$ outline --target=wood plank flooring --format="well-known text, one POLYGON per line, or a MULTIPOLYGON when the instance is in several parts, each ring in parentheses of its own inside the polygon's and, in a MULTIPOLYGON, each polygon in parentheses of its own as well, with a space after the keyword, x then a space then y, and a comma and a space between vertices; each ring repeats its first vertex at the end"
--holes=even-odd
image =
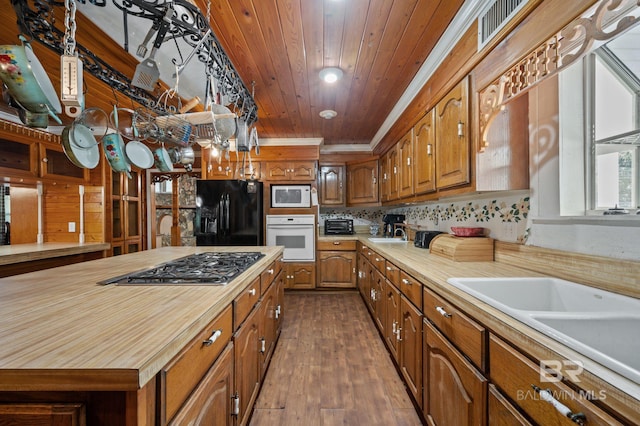
POLYGON ((420 425, 421 421, 359 294, 355 292, 327 293, 285 293, 283 329, 250 422, 250 426, 292 425, 319 426, 342 425, 420 425))

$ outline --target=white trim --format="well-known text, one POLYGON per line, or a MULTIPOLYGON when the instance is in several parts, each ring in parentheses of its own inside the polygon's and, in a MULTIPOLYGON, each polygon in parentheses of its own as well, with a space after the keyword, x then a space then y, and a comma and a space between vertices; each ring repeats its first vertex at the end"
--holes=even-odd
POLYGON ((259 138, 259 146, 293 146, 316 145, 321 145, 323 141, 323 138, 259 138))
POLYGON ((409 105, 445 59, 453 48, 468 29, 477 19, 482 8, 486 6, 486 1, 480 0, 467 0, 462 6, 418 72, 370 142, 370 149, 374 149, 400 117, 402 113, 409 105))
POLYGON ((343 152, 348 153, 353 153, 358 152, 370 154, 372 151, 369 144, 339 144, 337 145, 322 145, 320 148, 320 153, 322 154, 339 153, 343 152))

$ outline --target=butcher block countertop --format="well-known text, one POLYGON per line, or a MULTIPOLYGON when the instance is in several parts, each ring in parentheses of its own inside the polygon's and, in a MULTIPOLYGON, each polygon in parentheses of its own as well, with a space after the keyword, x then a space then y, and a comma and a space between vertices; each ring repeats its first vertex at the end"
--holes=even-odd
MULTIPOLYGON (((519 321, 447 283, 447 279, 453 277, 520 277, 549 276, 544 274, 496 261, 468 262, 455 262, 441 256, 430 253, 428 249, 416 248, 411 241, 407 243, 386 243, 376 244, 368 240, 369 234, 356 234, 348 236, 318 236, 319 241, 333 241, 358 240, 445 298, 493 332, 514 344, 522 351, 537 359, 557 359, 578 360, 584 363, 584 371, 580 377, 579 387, 586 390, 593 390, 595 395, 604 390, 607 397, 606 403, 616 410, 635 418, 639 415, 637 409, 640 403, 640 385, 624 377, 519 321)), ((626 275, 640 271, 638 263, 633 271, 621 271, 626 275)), ((640 284, 640 275, 636 275, 637 286, 640 284)))
POLYGON ((0 265, 6 265, 65 256, 101 251, 110 249, 110 243, 44 243, 40 244, 34 243, 32 244, 26 244, 6 245, 0 246, 0 265))
POLYGON ((53 391, 62 390, 136 390, 145 384, 183 348, 266 268, 281 255, 283 247, 166 247, 115 257, 111 257, 0 279, 0 391, 43 390, 53 391), (150 267, 191 254, 205 251, 260 251, 266 255, 226 286, 188 285, 158 286, 141 285, 125 286, 96 284, 103 280, 150 267))

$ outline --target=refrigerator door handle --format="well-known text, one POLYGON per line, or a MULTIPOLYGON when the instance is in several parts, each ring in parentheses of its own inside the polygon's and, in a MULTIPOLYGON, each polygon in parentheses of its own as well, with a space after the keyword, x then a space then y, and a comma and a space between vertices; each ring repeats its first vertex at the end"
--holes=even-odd
POLYGON ((229 221, 230 214, 229 210, 230 204, 230 198, 229 200, 230 195, 227 193, 225 197, 225 228, 228 232, 230 230, 229 221))

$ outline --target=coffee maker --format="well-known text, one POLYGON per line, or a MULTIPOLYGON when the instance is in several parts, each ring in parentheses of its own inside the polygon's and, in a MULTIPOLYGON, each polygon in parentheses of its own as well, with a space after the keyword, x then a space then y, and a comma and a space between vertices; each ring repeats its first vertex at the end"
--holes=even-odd
POLYGON ((395 226, 396 224, 403 223, 405 219, 405 215, 401 214, 385 214, 382 219, 384 224, 383 229, 383 236, 388 237, 393 237, 395 226))

